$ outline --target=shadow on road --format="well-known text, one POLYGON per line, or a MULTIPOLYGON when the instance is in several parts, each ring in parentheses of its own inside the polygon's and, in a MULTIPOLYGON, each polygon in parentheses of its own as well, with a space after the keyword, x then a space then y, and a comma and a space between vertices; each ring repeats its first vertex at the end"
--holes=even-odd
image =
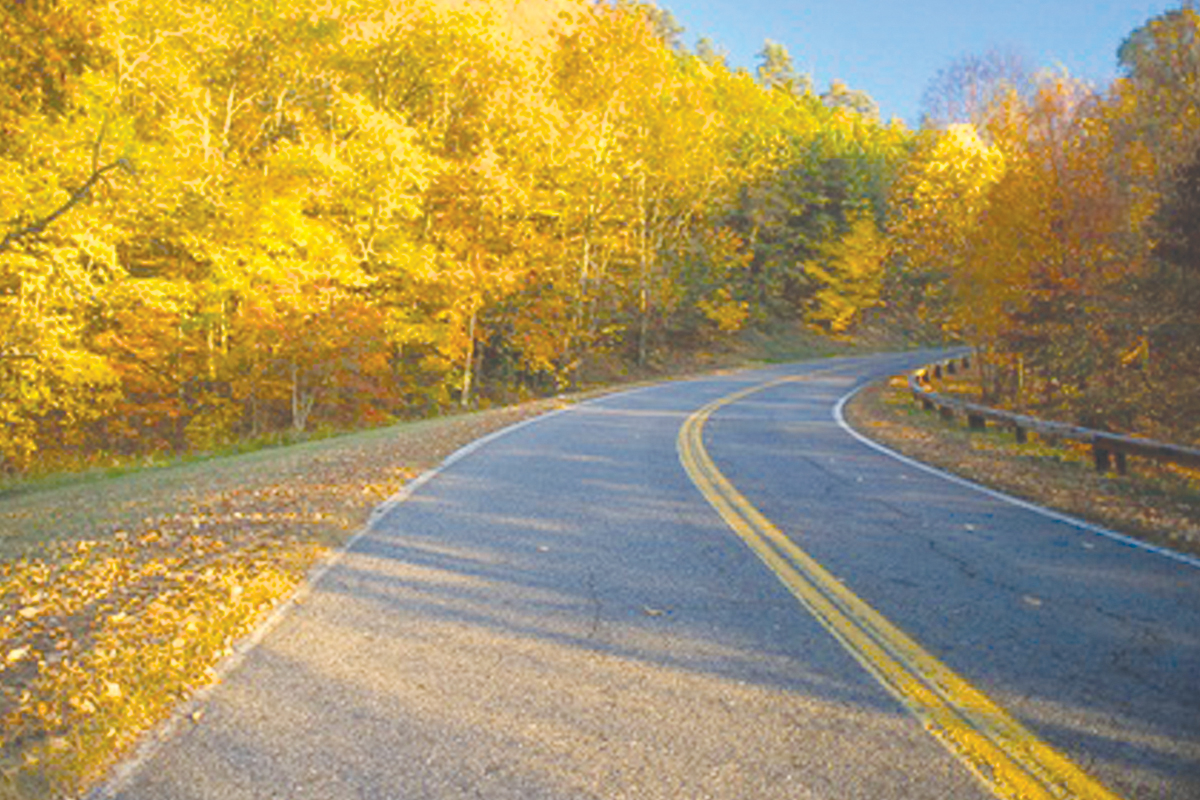
MULTIPOLYGON (((688 481, 675 456, 674 436, 690 410, 747 382, 735 376, 688 385, 687 391, 646 391, 611 397, 525 428, 459 463, 383 516, 216 694, 204 719, 126 788, 122 797, 686 798, 987 798, 987 790, 908 716, 728 531, 688 481)), ((861 596, 1052 741, 1095 758, 1084 766, 1130 797, 1200 797, 1200 737, 1138 711, 1184 701, 1141 686, 1148 702, 1122 704, 1103 681, 1099 697, 1062 684, 1079 674, 1067 661, 1126 648, 1122 626, 1099 624, 1116 602, 1076 588, 1086 576, 1108 586, 1136 580, 1114 555, 1091 560, 1085 577, 1077 560, 1047 558, 1031 543, 1068 532, 1002 534, 1006 513, 850 443, 828 420, 829 397, 845 392, 845 380, 829 380, 820 392, 794 383, 757 397, 711 425, 713 457, 756 504, 777 521, 806 520, 788 532, 861 596), (994 626, 1006 603, 1026 603, 1030 618, 994 626)), ((1194 637, 1179 666, 1197 665, 1194 637)), ((1135 673, 1147 659, 1110 667, 1135 673)), ((1156 659, 1179 653, 1174 639, 1156 659)))

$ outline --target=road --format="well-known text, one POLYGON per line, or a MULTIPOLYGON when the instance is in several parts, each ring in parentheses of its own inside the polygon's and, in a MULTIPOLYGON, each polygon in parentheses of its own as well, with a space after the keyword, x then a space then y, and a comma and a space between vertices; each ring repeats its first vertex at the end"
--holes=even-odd
POLYGON ((868 798, 1112 797, 1181 800, 1200 798, 1200 569, 1005 502, 876 452, 841 429, 832 412, 839 399, 864 382, 920 363, 920 353, 805 363, 667 384, 603 397, 507 432, 462 455, 387 510, 203 701, 199 722, 181 722, 96 796, 134 798, 868 798))

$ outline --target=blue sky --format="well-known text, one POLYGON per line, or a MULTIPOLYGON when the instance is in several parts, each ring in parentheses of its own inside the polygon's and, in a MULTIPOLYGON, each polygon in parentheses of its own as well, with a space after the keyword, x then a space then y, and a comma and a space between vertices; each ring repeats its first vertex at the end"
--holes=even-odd
POLYGON ((818 2, 814 0, 658 0, 685 28, 684 41, 691 49, 700 36, 706 36, 728 53, 731 66, 754 68, 765 38, 785 44, 799 72, 811 74, 818 90, 824 90, 832 79, 840 79, 855 89, 865 90, 876 100, 885 119, 898 116, 913 126, 917 121, 921 95, 936 72, 964 53, 983 53, 993 47, 1020 52, 1034 68, 1064 66, 1071 74, 1103 86, 1117 74, 1116 50, 1127 35, 1153 16, 1181 5, 1181 1, 1126 0, 1119 2, 1082 2, 1078 0, 994 0, 982 3, 969 0, 917 0, 901 3, 849 0, 818 2))

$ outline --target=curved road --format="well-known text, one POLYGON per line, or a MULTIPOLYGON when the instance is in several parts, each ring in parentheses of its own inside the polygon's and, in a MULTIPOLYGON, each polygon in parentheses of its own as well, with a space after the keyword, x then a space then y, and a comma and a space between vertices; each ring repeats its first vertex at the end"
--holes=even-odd
POLYGON ((198 723, 183 722, 99 795, 126 798, 866 798, 1110 797, 1182 800, 1200 798, 1200 567, 1130 546, 945 480, 867 447, 837 425, 832 409, 862 382, 922 363, 920 353, 806 363, 663 385, 604 397, 509 431, 460 456, 385 512, 211 693, 198 723))

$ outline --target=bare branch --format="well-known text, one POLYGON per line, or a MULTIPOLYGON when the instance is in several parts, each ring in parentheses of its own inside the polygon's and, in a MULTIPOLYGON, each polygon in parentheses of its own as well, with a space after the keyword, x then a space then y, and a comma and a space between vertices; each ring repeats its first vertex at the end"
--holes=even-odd
POLYGON ((991 49, 982 55, 972 54, 961 56, 939 71, 929 83, 922 97, 922 125, 938 128, 955 123, 973 123, 979 130, 983 129, 992 105, 1007 87, 1014 90, 1021 96, 1027 96, 1032 86, 1031 71, 1022 55, 1014 50, 991 49))
POLYGON ((0 242, 0 253, 6 252, 22 239, 43 233, 46 228, 68 212, 81 201, 86 198, 95 184, 101 180, 105 174, 119 167, 132 175, 134 171, 128 159, 120 158, 115 161, 95 169, 83 185, 74 191, 64 204, 46 216, 18 229, 9 231, 0 242))

